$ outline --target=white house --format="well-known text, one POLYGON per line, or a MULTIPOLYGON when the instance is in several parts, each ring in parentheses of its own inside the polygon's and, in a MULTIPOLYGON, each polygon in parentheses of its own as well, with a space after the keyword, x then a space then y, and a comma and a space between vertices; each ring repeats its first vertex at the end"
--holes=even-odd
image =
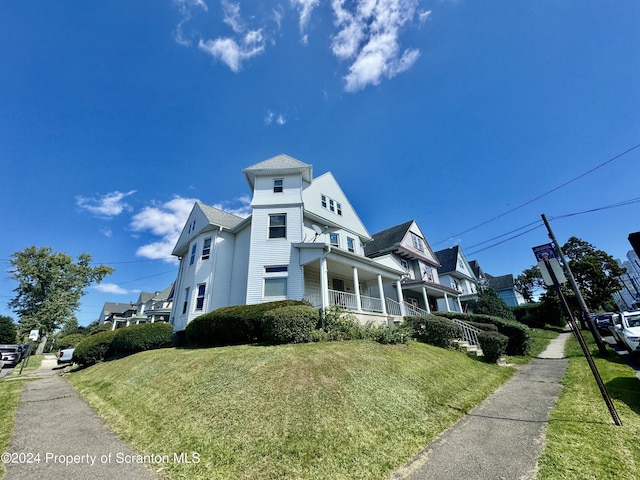
MULTIPOLYGON (((407 222, 374 234, 372 242, 366 246, 366 255, 379 261, 392 262, 399 264, 404 272, 400 285, 400 296, 403 300, 397 307, 403 316, 410 315, 420 315, 434 311, 460 311, 461 307, 459 298, 461 294, 460 290, 448 285, 443 285, 438 270, 440 263, 415 220, 407 222)), ((389 283, 385 285, 385 296, 392 296, 394 291, 398 292, 398 285, 394 283, 389 283)))
POLYGON ((173 252, 180 260, 170 321, 176 331, 184 330, 192 318, 224 306, 259 303, 284 299, 306 300, 318 308, 337 304, 354 311, 361 320, 373 320, 383 324, 391 321, 382 284, 400 281, 404 271, 397 262, 372 259, 365 256, 364 244, 373 240, 331 172, 313 179, 312 166, 285 155, 279 155, 242 170, 252 192, 251 215, 245 219, 201 203, 196 203, 178 240, 173 252))

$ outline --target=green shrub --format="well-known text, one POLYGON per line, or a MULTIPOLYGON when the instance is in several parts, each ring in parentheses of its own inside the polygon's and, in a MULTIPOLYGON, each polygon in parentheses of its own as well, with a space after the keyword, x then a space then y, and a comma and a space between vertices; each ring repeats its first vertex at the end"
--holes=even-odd
POLYGON ((320 318, 321 327, 327 334, 327 340, 332 341, 337 341, 369 338, 368 328, 360 324, 356 317, 348 311, 341 307, 337 306, 331 306, 321 311, 320 318))
POLYGON ((370 327, 369 332, 373 340, 382 344, 407 344, 413 334, 413 330, 409 327, 404 325, 403 325, 389 327, 385 326, 374 326, 370 327))
POLYGON ((432 315, 418 317, 405 317, 404 321, 407 326, 412 329, 418 339, 432 345, 447 348, 451 346, 454 339, 462 338, 462 329, 448 318, 432 315))
POLYGON ((109 330, 101 332, 88 336, 76 346, 73 356, 73 361, 81 365, 87 366, 92 365, 111 356, 111 346, 114 339, 118 332, 109 330))
POLYGON ((494 363, 503 355, 505 354, 509 340, 508 337, 500 333, 493 331, 483 331, 478 334, 479 343, 485 359, 487 362, 494 363))
POLYGON ((438 312, 438 315, 448 318, 455 318, 467 322, 487 323, 495 325, 498 329, 498 332, 509 337, 509 342, 507 348, 506 354, 511 355, 525 355, 529 352, 531 344, 530 332, 528 327, 515 321, 505 319, 493 316, 478 314, 469 314, 457 312, 438 312))
POLYGON ((82 334, 71 334, 60 338, 57 343, 57 347, 60 349, 75 347, 82 341, 87 337, 82 334))
POLYGON ((262 319, 262 327, 265 341, 274 344, 297 343, 303 343, 312 341, 312 332, 316 329, 319 319, 318 310, 305 305, 292 305, 278 308, 264 312, 262 319))
POLYGON ((224 307, 202 315, 191 321, 186 328, 186 336, 188 344, 204 347, 222 345, 232 345, 259 342, 263 341, 262 322, 262 317, 265 312, 277 308, 294 305, 307 305, 302 301, 285 300, 280 301, 249 305, 243 305, 224 307))
POLYGON ((470 322, 464 322, 483 331, 487 331, 498 332, 498 328, 496 325, 489 323, 485 323, 469 321, 470 322))
POLYGON ((124 356, 138 352, 148 350, 168 347, 172 346, 173 327, 166 323, 145 323, 116 330, 117 333, 112 343, 111 351, 114 356, 124 356))

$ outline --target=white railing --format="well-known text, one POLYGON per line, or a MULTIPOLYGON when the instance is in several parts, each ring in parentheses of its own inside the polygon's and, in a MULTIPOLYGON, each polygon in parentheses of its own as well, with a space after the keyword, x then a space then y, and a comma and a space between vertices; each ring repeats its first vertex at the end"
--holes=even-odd
MULTIPOLYGON (((448 319, 457 324, 462 330, 462 336, 464 341, 471 345, 479 346, 478 334, 481 330, 458 319, 448 319)), ((403 304, 405 316, 425 316, 430 314, 427 311, 409 303, 405 302, 403 304)), ((388 313, 392 315, 402 316, 400 303, 387 297, 386 301, 388 313)))
MULTIPOLYGON (((337 305, 347 309, 357 311, 357 298, 356 294, 328 289, 329 305, 332 306, 337 305)), ((360 295, 361 310, 366 312, 383 313, 382 300, 379 298, 369 297, 360 295)), ((306 293, 303 299, 310 303, 315 308, 322 308, 322 296, 320 291, 306 293)))

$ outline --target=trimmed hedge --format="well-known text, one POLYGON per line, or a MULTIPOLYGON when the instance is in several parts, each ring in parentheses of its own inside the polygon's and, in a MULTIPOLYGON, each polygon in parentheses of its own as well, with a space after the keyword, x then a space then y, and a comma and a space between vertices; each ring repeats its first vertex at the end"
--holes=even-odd
POLYGON ((503 355, 505 354, 509 340, 508 337, 496 331, 483 331, 478 334, 479 343, 485 359, 487 362, 494 363, 503 355))
POLYGON ((75 347, 73 355, 73 361, 81 365, 88 366, 92 365, 107 358, 111 355, 111 346, 118 332, 117 330, 109 331, 103 331, 87 337, 75 347))
POLYGON ((462 338, 463 333, 461 328, 449 319, 443 317, 432 315, 417 317, 404 317, 404 324, 413 329, 418 339, 429 344, 445 348, 450 347, 454 339, 462 338))
POLYGON ((190 322, 185 329, 186 337, 189 344, 202 347, 243 344, 260 342, 264 340, 262 328, 262 317, 265 312, 282 307, 296 305, 307 305, 304 301, 286 300, 249 305, 243 305, 224 307, 201 315, 190 322))
POLYGON ((264 313, 262 317, 262 326, 265 341, 274 344, 299 343, 311 342, 312 338, 312 333, 317 326, 319 321, 319 314, 317 309, 304 305, 293 305, 273 309, 264 313))
POLYGON ((172 346, 173 329, 172 325, 165 323, 145 323, 115 330, 117 333, 111 345, 111 354, 115 356, 125 356, 142 351, 168 347, 172 346))
POLYGON ((438 312, 438 315, 447 318, 455 318, 467 322, 472 322, 493 324, 498 328, 498 332, 509 337, 509 342, 507 346, 506 354, 520 356, 525 355, 529 352, 531 344, 530 333, 528 327, 515 321, 509 320, 487 315, 477 314, 469 314, 457 312, 438 312))

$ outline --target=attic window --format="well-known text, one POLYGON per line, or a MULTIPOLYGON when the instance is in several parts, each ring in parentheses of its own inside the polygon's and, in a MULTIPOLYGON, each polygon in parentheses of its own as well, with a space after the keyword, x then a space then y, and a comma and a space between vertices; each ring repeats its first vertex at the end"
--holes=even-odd
POLYGON ((321 204, 322 208, 327 209, 336 214, 342 217, 342 205, 338 202, 323 194, 321 194, 321 204))
POLYGON ((273 192, 276 193, 282 193, 283 191, 283 179, 274 179, 273 188, 273 192))
POLYGON ((424 251, 424 245, 422 239, 418 236, 412 233, 412 236, 413 246, 417 249, 421 251, 424 251))

